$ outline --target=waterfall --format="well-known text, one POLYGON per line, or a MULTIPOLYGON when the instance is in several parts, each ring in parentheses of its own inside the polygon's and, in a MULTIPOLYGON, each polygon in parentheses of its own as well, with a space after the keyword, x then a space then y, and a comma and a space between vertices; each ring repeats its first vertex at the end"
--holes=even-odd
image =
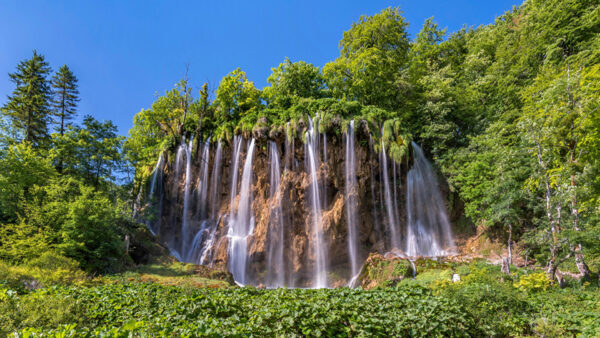
POLYGON ((215 220, 219 211, 219 203, 220 179, 221 170, 222 148, 222 143, 219 139, 217 146, 216 153, 214 157, 214 161, 213 165, 211 181, 210 198, 209 202, 211 206, 210 209, 210 215, 211 219, 215 220))
POLYGON ((199 260, 198 259, 198 264, 207 264, 208 256, 210 253, 211 255, 213 251, 213 247, 215 243, 215 239, 218 226, 220 220, 220 216, 219 218, 217 218, 207 239, 202 248, 202 249, 199 260))
POLYGON ((354 143, 354 119, 349 124, 346 136, 345 173, 346 214, 347 218, 348 235, 347 239, 351 270, 351 276, 354 276, 358 274, 359 264, 359 251, 357 220, 357 198, 358 190, 356 176, 356 165, 354 143))
POLYGON ((157 180, 160 171, 162 175, 162 167, 163 159, 162 152, 159 156, 152 175, 151 184, 148 197, 149 199, 153 197, 157 180))
POLYGON ((184 199, 182 219, 181 236, 180 256, 185 257, 187 252, 189 239, 189 202, 190 188, 192 177, 191 171, 192 171, 191 159, 191 155, 193 143, 193 136, 189 141, 188 145, 182 144, 186 158, 186 169, 185 173, 184 194, 184 199))
MULTIPOLYGON (((374 143, 370 134, 369 136, 369 153, 370 175, 370 187, 372 204, 371 211, 371 215, 374 225, 376 231, 380 236, 382 232, 379 221, 376 204, 378 204, 377 197, 375 190, 375 174, 374 176, 375 171, 373 161, 374 163, 375 157, 373 156, 374 152, 374 143)), ((380 198, 379 205, 380 203, 381 199, 380 198)))
POLYGON ((242 285, 246 285, 247 239, 252 234, 254 227, 254 217, 252 207, 252 168, 253 154, 255 146, 255 141, 253 138, 248 148, 243 170, 237 209, 234 213, 233 210, 229 222, 228 236, 230 240, 229 257, 229 262, 230 270, 236 282, 242 285))
POLYGON ((385 149, 385 144, 382 139, 381 145, 382 143, 381 159, 380 164, 382 168, 384 182, 384 193, 385 203, 388 219, 388 226, 390 231, 391 237, 390 243, 392 248, 399 248, 400 244, 398 236, 397 221, 396 216, 397 212, 395 209, 395 204, 392 197, 392 194, 388 172, 387 159, 387 155, 385 149))
POLYGON ((407 222, 406 253, 410 256, 443 256, 453 252, 455 247, 451 229, 443 199, 439 189, 436 174, 419 146, 413 141, 412 145, 414 157, 413 167, 409 171, 407 175, 406 198, 407 222))
POLYGON ((158 201, 157 219, 147 221, 148 228, 154 235, 158 234, 160 230, 160 221, 162 198, 162 185, 163 173, 162 169, 163 163, 163 156, 162 152, 159 156, 152 175, 150 188, 147 200, 149 201, 150 205, 154 207, 155 205, 154 193, 156 189, 157 182, 158 182, 160 191, 158 201))
POLYGON ((206 228, 207 222, 208 221, 204 220, 201 225, 201 227, 194 237, 192 241, 191 246, 185 257, 184 257, 186 262, 195 263, 199 263, 200 256, 202 252, 204 240, 205 236, 204 236, 206 228))
POLYGON ((327 197, 327 177, 328 167, 327 160, 328 162, 327 149, 327 137, 325 133, 323 135, 323 164, 322 190, 321 188, 322 194, 322 209, 326 209, 328 204, 327 197))
POLYGON ((400 220, 398 202, 399 199, 397 191, 398 184, 397 183, 397 164, 395 160, 391 158, 392 162, 393 180, 393 193, 394 211, 394 215, 396 222, 400 222, 400 220))
POLYGON ((312 208, 312 218, 313 228, 312 226, 313 237, 311 243, 315 258, 315 262, 314 266, 315 272, 314 276, 313 287, 318 288, 323 288, 327 287, 327 250, 323 236, 322 230, 323 226, 322 219, 322 213, 319 188, 318 171, 318 139, 319 141, 318 132, 313 125, 313 121, 309 118, 309 128, 305 135, 306 140, 305 147, 305 151, 307 171, 311 178, 309 197, 312 208))
POLYGON ((239 172, 239 159, 241 150, 241 146, 242 140, 241 136, 234 136, 233 143, 233 155, 232 159, 233 161, 233 165, 231 168, 230 176, 232 177, 231 185, 230 206, 230 213, 229 217, 233 219, 235 207, 235 202, 237 195, 237 191, 239 172))
POLYGON ((269 195, 270 207, 270 211, 268 235, 267 278, 267 287, 281 287, 285 285, 284 280, 284 231, 283 212, 281 203, 282 197, 282 191, 280 191, 280 173, 279 154, 276 142, 270 141, 269 146, 270 178, 270 190, 269 195))
POLYGON ((200 161, 200 172, 198 176, 197 190, 198 210, 198 218, 201 220, 205 220, 207 217, 207 200, 209 181, 208 183, 209 160, 210 140, 210 136, 206 141, 204 145, 200 161))

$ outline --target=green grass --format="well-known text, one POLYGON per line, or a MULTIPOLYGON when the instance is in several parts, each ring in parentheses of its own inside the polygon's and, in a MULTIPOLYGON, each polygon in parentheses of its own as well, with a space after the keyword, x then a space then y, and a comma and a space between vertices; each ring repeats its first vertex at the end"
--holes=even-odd
POLYGON ((211 270, 204 267, 191 264, 187 264, 176 262, 169 264, 156 264, 144 265, 133 268, 124 273, 104 277, 105 281, 126 283, 131 282, 149 282, 172 286, 204 288, 227 288, 232 286, 232 282, 226 279, 226 274, 211 270))

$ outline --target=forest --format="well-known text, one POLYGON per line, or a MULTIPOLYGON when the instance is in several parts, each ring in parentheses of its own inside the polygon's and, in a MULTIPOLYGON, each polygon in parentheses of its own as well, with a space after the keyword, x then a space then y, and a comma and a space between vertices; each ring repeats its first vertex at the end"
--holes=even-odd
POLYGON ((0 334, 15 336, 355 336, 596 336, 600 335, 600 5, 595 0, 527 0, 487 25, 447 32, 430 17, 412 40, 407 33, 408 24, 399 6, 357 19, 340 38, 338 57, 321 67, 287 58, 270 72, 266 87, 259 90, 240 67, 232 71, 213 89, 206 84, 196 93, 187 72, 177 84, 135 115, 127 137, 120 136, 114 123, 84 114, 80 120, 78 78, 67 65, 52 65, 36 50, 7 76, 14 88, 0 109, 0 334), (411 220, 411 200, 401 192, 410 187, 420 148, 430 164, 453 238, 432 255, 403 244, 412 232, 399 226, 411 220), (325 253, 312 241, 322 241, 325 253), (225 163, 217 176, 219 160, 225 163), (355 162, 356 174, 347 168, 355 162), (248 233, 235 234, 238 226, 248 233))

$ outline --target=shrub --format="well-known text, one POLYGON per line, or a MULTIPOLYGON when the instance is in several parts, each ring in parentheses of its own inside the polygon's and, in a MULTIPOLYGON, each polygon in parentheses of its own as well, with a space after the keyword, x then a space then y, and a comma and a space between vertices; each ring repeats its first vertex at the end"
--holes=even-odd
POLYGON ((547 290, 550 286, 551 282, 545 273, 541 272, 539 273, 533 273, 526 275, 521 276, 518 282, 514 284, 514 288, 515 287, 522 291, 527 292, 538 292, 547 290))

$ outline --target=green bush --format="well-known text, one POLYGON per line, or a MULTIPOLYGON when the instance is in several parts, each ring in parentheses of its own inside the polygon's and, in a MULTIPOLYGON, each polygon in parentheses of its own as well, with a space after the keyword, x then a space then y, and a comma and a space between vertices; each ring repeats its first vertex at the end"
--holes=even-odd
POLYGON ((551 281, 543 271, 538 273, 533 273, 528 275, 524 275, 519 278, 519 281, 514 284, 515 287, 522 291, 527 292, 538 292, 547 290, 551 285, 551 281))

